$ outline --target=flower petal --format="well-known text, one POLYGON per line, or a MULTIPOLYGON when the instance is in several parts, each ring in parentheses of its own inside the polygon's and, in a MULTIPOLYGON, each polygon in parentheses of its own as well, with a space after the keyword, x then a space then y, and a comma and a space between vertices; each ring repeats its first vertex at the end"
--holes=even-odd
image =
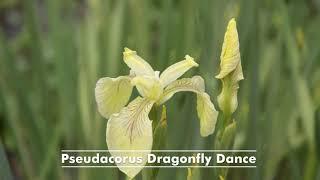
POLYGON ((205 91, 204 79, 199 76, 195 76, 191 78, 185 78, 178 80, 177 80, 172 83, 164 90, 163 95, 157 103, 157 104, 161 104, 165 102, 173 96, 176 92, 185 91, 189 91, 193 92, 197 94, 197 108, 198 116, 200 120, 200 132, 201 136, 205 137, 213 133, 215 128, 215 125, 217 120, 218 112, 211 101, 209 96, 205 91))
POLYGON ((125 50, 123 53, 123 57, 124 61, 130 68, 134 74, 138 76, 139 75, 145 75, 154 76, 154 71, 148 62, 147 62, 139 56, 137 55, 136 51, 133 51, 127 48, 125 48, 125 50))
POLYGON ((176 80, 180 77, 187 71, 191 68, 194 67, 198 67, 198 65, 194 60, 193 58, 186 54, 185 59, 170 66, 166 69, 164 71, 160 76, 160 81, 162 85, 162 87, 165 87, 172 82, 176 80))
POLYGON ((145 98, 138 97, 121 110, 120 113, 114 114, 111 116, 107 124, 106 139, 108 147, 112 156, 117 157, 115 156, 126 157, 136 158, 139 157, 143 157, 141 162, 136 161, 135 163, 131 163, 128 161, 120 163, 117 163, 118 168, 123 172, 132 178, 138 174, 146 163, 147 161, 147 155, 151 152, 153 140, 152 133, 152 123, 149 118, 148 115, 152 107, 154 102, 149 100, 145 98), (135 167, 122 167, 124 166, 137 166, 135 167), (125 151, 127 150, 136 150, 134 151, 125 151), (137 150, 145 150, 141 152, 137 150), (111 151, 116 150, 118 151, 111 151))
POLYGON ((195 76, 191 78, 183 78, 175 81, 165 88, 165 89, 161 97, 157 103, 159 105, 164 103, 172 97, 175 93, 183 91, 190 91, 195 93, 204 92, 205 88, 204 81, 202 77, 198 76, 195 76))
POLYGON ((222 90, 220 94, 218 96, 218 103, 221 110, 226 114, 233 113, 236 111, 238 104, 237 95, 239 87, 239 81, 244 79, 242 72, 241 62, 236 67, 234 71, 228 75, 221 79, 222 83, 222 90))
POLYGON ((241 63, 240 60, 239 42, 237 28, 235 19, 231 19, 228 24, 223 43, 222 50, 220 58, 221 58, 220 66, 221 68, 220 73, 215 77, 219 79, 223 78, 234 70, 235 70, 238 64, 241 63))
MULTIPOLYGON (((237 82, 233 83, 233 81, 229 79, 233 77, 234 76, 226 76, 229 78, 224 78, 221 80, 223 85, 222 86, 222 90, 220 94, 218 96, 218 103, 221 110, 226 114, 234 113, 238 106, 237 95, 239 87, 239 83, 237 82)), ((236 78, 235 76, 234 78, 236 78)))
POLYGON ((234 71, 232 77, 233 82, 237 82, 243 80, 244 78, 242 68, 241 62, 239 62, 234 71))
POLYGON ((137 89, 142 96, 156 101, 160 96, 162 94, 163 90, 160 83, 158 79, 157 79, 153 76, 136 76, 136 77, 132 79, 131 83, 137 87, 137 89))
POLYGON ((130 84, 131 78, 128 76, 121 76, 117 78, 111 78, 107 77, 99 79, 97 83, 96 82, 95 93, 95 98, 98 106, 98 110, 103 117, 108 118, 111 114, 119 112, 127 103, 131 95, 133 86, 130 84))
POLYGON ((210 99, 210 96, 206 93, 201 93, 197 94, 197 110, 200 121, 200 132, 201 136, 205 137, 213 133, 214 131, 218 115, 218 113, 215 108, 213 104, 210 99))

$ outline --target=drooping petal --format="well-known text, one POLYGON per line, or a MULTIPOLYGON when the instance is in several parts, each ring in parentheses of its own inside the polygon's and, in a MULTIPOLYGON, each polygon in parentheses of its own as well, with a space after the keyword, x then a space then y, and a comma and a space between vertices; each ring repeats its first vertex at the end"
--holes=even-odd
POLYGON ((97 83, 96 82, 95 93, 95 98, 97 103, 98 109, 98 110, 103 117, 108 118, 111 114, 119 112, 127 103, 131 95, 133 86, 130 84, 131 77, 127 76, 121 76, 117 78, 111 78, 107 77, 99 79, 97 83))
POLYGON ((169 99, 176 93, 182 91, 189 91, 193 92, 197 94, 197 108, 198 116, 200 120, 200 134, 204 137, 209 135, 213 133, 217 119, 218 113, 215 108, 213 103, 211 101, 209 96, 205 91, 204 79, 199 76, 195 76, 191 78, 185 78, 178 80, 175 81, 169 85, 165 89, 160 99, 157 103, 157 104, 161 104, 165 102, 169 99))
POLYGON ((200 132, 201 136, 205 137, 213 133, 214 131, 218 115, 218 113, 215 108, 213 104, 210 99, 210 96, 207 94, 202 92, 197 94, 197 110, 200 121, 200 132))
POLYGON ((133 78, 131 82, 137 89, 142 96, 156 101, 159 98, 163 91, 163 88, 162 88, 160 83, 159 80, 154 77, 150 76, 138 76, 134 78, 133 78))
POLYGON ((125 50, 123 53, 123 57, 124 61, 136 76, 143 75, 154 76, 155 73, 153 69, 148 62, 147 62, 139 56, 137 55, 136 51, 133 51, 127 48, 125 48, 125 50))
POLYGON ((191 78, 183 78, 175 81, 165 88, 165 89, 161 97, 157 103, 158 104, 162 104, 164 103, 172 97, 175 93, 183 91, 190 91, 196 93, 200 92, 204 92, 205 88, 204 81, 200 76, 195 76, 191 78))
POLYGON ((160 81, 162 85, 162 87, 165 87, 172 82, 176 80, 180 77, 187 71, 191 68, 194 67, 198 67, 198 65, 194 60, 193 58, 186 54, 185 59, 170 66, 166 69, 163 72, 160 76, 160 81))
POLYGON ((118 168, 127 175, 131 178, 135 177, 141 170, 147 161, 147 155, 151 152, 153 140, 152 137, 152 123, 149 118, 148 115, 152 107, 154 102, 149 100, 145 98, 138 97, 130 103, 119 112, 121 113, 114 114, 111 116, 107 124, 106 137, 107 144, 109 149, 112 156, 129 157, 133 158, 142 157, 142 162, 137 161, 133 163, 128 161, 117 164, 118 168), (137 166, 135 167, 124 167, 126 166, 137 166), (116 150, 118 151, 111 151, 116 150), (143 150, 145 151, 138 151, 143 150))
MULTIPOLYGON (((231 19, 228 24, 226 32, 224 38, 221 55, 220 58, 221 59, 220 66, 220 73, 215 77, 219 79, 223 78, 230 73, 235 70, 238 64, 241 63, 240 60, 239 42, 237 28, 235 19, 231 19)), ((239 76, 243 76, 241 71, 239 75, 239 76)))

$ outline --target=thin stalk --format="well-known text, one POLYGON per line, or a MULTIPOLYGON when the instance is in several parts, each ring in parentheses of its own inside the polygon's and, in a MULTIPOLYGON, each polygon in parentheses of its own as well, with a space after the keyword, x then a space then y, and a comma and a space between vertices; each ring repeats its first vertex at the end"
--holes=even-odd
POLYGON ((13 179, 10 168, 8 161, 6 157, 5 151, 2 144, 1 139, 0 141, 0 175, 1 173, 0 177, 1 179, 12 180, 13 180, 13 179))

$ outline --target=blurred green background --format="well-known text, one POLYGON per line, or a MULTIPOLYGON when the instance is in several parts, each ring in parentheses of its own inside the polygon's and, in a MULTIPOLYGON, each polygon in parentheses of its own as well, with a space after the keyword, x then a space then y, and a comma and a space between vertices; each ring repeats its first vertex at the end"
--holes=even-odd
MULTIPOLYGON (((0 0, 0 136, 0 179, 126 179, 118 169, 61 169, 60 164, 60 149, 106 149, 105 136, 106 120, 98 114, 94 96, 94 89, 97 79, 105 76, 114 77, 128 74, 129 70, 121 59, 124 46, 135 50, 157 70, 162 70, 169 65, 182 59, 186 53, 192 56, 201 65, 186 75, 199 74, 205 78, 207 91, 216 105, 216 98, 220 91, 220 82, 213 77, 219 72, 219 60, 224 32, 228 21, 232 16, 237 19, 243 70, 245 78, 240 84, 238 111, 235 115, 238 127, 234 149, 257 149, 258 169, 231 169, 227 178, 236 180, 257 179, 269 180, 274 179, 307 180, 320 179, 320 40, 320 0, 149 0, 0 0)), ((168 149, 213 149, 214 134, 204 139, 200 137, 195 105, 196 98, 187 93, 177 94, 167 105, 168 111, 168 149)), ((160 169, 158 179, 186 179, 187 169, 160 169)), ((211 169, 200 169, 199 179, 213 179, 211 169)))

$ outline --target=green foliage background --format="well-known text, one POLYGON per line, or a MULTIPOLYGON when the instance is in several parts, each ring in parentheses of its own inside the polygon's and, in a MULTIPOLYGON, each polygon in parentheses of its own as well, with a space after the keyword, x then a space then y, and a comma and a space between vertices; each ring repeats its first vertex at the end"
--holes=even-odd
MULTIPOLYGON (((24 179, 126 179, 118 169, 61 169, 60 164, 60 149, 106 149, 105 136, 106 121, 98 114, 94 98, 94 85, 99 77, 126 75, 129 71, 122 60, 123 47, 128 47, 136 51, 158 70, 162 70, 169 65, 184 58, 184 54, 189 54, 200 64, 199 68, 188 73, 188 75, 199 74, 206 79, 206 89, 216 104, 216 98, 220 91, 220 82, 214 78, 219 69, 219 59, 224 33, 228 20, 232 17, 237 18, 243 71, 246 80, 240 82, 239 104, 236 116, 238 127, 234 149, 257 149, 258 169, 233 169, 229 171, 228 179, 278 179, 307 180, 320 179, 319 147, 320 143, 320 0, 129 0, 0 0, 0 133, 1 137, 0 152, 1 159, 0 179, 8 179, 12 177, 24 179)), ((167 149, 213 149, 214 135, 201 139, 195 106, 195 98, 189 94, 178 94, 167 105, 168 128, 167 149)), ((187 169, 160 169, 158 179, 186 179, 187 169)), ((210 169, 200 170, 199 178, 212 179, 210 169)))

